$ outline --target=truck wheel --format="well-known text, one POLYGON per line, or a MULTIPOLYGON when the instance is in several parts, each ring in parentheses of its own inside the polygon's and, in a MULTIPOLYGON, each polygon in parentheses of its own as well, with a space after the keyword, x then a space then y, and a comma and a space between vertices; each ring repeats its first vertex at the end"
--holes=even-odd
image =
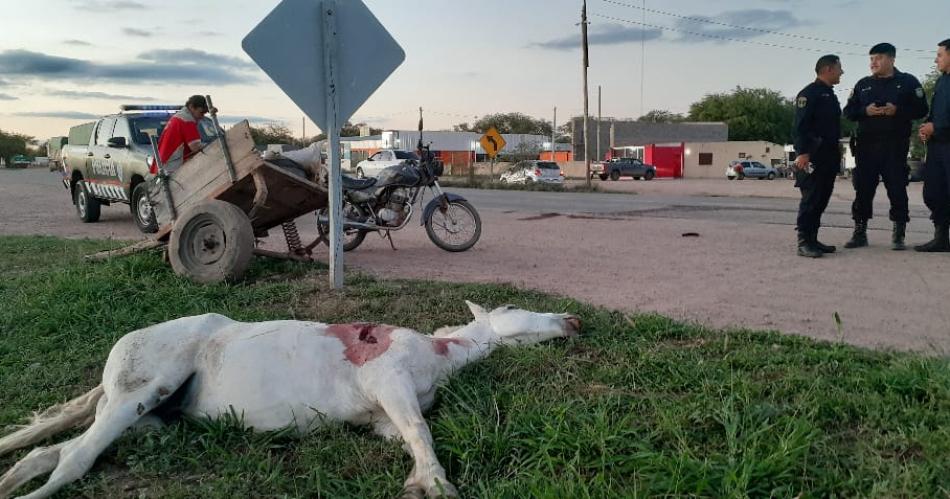
POLYGON ((143 233, 150 234, 158 231, 158 223, 154 212, 147 196, 147 185, 144 181, 137 184, 133 190, 131 201, 131 211, 136 224, 143 233))
POLYGON ((176 221, 171 234, 168 252, 170 262, 176 274, 185 276, 198 283, 216 283, 224 281, 236 281, 243 277, 252 257, 255 243, 254 230, 248 217, 241 209, 234 205, 220 200, 211 200, 199 204, 188 210, 176 221))
POLYGON ((620 172, 616 170, 615 170, 611 172, 609 176, 612 181, 618 181, 620 178, 620 172))
POLYGON ((609 178, 607 174, 601 174, 600 173, 599 178, 601 181, 605 181, 609 178))
POLYGON ((86 181, 79 180, 74 190, 74 202, 80 219, 85 223, 93 223, 99 220, 101 212, 101 203, 91 195, 86 186, 86 181))

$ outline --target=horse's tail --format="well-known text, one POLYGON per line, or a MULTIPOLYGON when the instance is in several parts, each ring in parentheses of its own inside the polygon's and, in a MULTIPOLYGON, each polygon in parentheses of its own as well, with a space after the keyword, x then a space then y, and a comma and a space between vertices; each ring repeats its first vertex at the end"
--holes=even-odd
POLYGON ((70 401, 52 406, 41 413, 35 413, 30 424, 24 426, 15 432, 0 439, 0 456, 20 448, 28 446, 70 429, 88 426, 94 421, 98 402, 105 392, 101 384, 85 394, 70 401))

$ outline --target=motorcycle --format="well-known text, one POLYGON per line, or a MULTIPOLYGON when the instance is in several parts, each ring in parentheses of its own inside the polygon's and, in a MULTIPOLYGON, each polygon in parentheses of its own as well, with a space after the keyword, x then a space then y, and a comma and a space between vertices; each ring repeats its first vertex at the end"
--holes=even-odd
MULTIPOLYGON (((416 206, 422 207, 426 192, 430 192, 432 197, 423 210, 421 223, 425 228, 428 237, 437 247, 450 252, 463 252, 473 247, 481 236, 481 219, 475 207, 461 196, 443 191, 437 179, 443 174, 443 165, 435 159, 428 146, 424 146, 421 159, 410 159, 401 164, 384 169, 378 176, 364 179, 342 176, 343 201, 343 251, 352 251, 361 245, 368 233, 377 232, 389 240, 394 250, 391 233, 407 227, 411 220, 416 206)), ((317 211, 317 230, 328 246, 330 228, 328 207, 317 211)))

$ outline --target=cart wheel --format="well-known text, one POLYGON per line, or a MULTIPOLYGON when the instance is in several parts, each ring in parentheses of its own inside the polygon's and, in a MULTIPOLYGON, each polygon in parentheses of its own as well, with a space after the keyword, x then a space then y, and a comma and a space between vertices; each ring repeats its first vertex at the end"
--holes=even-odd
POLYGON ((253 228, 247 215, 235 205, 220 200, 212 200, 198 204, 179 217, 172 229, 169 245, 169 259, 173 269, 179 275, 186 276, 198 283, 216 283, 224 281, 237 281, 242 277, 252 258, 255 241, 253 228))

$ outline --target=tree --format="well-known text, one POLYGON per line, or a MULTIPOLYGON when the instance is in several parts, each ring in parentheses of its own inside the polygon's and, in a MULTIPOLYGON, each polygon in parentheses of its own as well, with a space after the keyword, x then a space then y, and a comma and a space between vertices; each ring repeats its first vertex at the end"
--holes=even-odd
MULTIPOLYGON (((341 137, 357 137, 361 135, 360 131, 361 127, 365 127, 368 125, 364 122, 361 122, 354 125, 348 121, 344 125, 341 130, 341 137)), ((379 135, 382 133, 382 129, 370 127, 369 131, 369 135, 379 135)))
POLYGON ((739 87, 730 93, 708 95, 690 106, 688 121, 719 121, 727 123, 729 127, 729 140, 742 141, 768 141, 781 144, 791 143, 793 136, 793 126, 795 111, 793 103, 778 92, 764 88, 750 89, 739 87))
POLYGON ((453 126, 453 131, 484 133, 488 131, 491 127, 495 127, 499 133, 506 134, 525 134, 551 136, 552 126, 550 122, 542 119, 537 119, 518 112, 511 113, 499 113, 484 116, 480 118, 473 124, 463 123, 453 126))
POLYGON ((680 114, 671 112, 667 110, 652 110, 637 119, 638 122, 670 123, 678 123, 686 121, 686 117, 680 114))
POLYGON ((295 144, 296 140, 291 131, 287 126, 280 124, 272 124, 274 123, 258 127, 251 126, 250 129, 253 140, 257 145, 280 144, 295 144))
POLYGON ((48 141, 44 141, 39 143, 34 147, 30 148, 30 154, 35 157, 47 157, 47 147, 48 141))
POLYGON ((0 129, 0 157, 5 161, 7 165, 10 165, 13 156, 22 154, 24 155, 28 153, 28 144, 32 143, 34 137, 22 134, 11 132, 5 132, 0 129))

